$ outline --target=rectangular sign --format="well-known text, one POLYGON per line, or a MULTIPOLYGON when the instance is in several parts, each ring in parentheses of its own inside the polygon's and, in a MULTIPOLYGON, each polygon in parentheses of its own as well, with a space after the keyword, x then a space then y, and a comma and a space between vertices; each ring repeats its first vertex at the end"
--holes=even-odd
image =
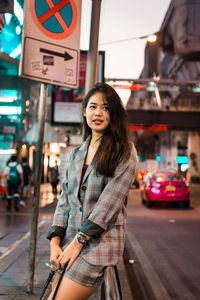
POLYGON ((72 87, 76 87, 78 83, 77 81, 78 79, 77 73, 78 67, 78 61, 79 51, 65 47, 58 46, 56 45, 38 40, 32 38, 26 37, 24 43, 24 49, 26 53, 23 60, 23 74, 28 78, 34 79, 40 81, 57 85, 64 85, 72 87), (25 50, 28 49, 28 51, 25 50), (73 57, 73 59, 70 58, 73 57))
POLYGON ((80 103, 73 103, 67 102, 69 103, 59 102, 55 102, 55 105, 54 110, 55 108, 54 122, 59 123, 66 123, 66 121, 71 124, 80 124, 82 120, 81 110, 82 104, 80 103))
POLYGON ((80 41, 80 28, 81 6, 81 0, 61 0, 54 3, 52 1, 42 0, 27 0, 24 4, 24 24, 22 46, 22 52, 19 71, 19 76, 41 82, 72 88, 78 87, 79 77, 80 41))

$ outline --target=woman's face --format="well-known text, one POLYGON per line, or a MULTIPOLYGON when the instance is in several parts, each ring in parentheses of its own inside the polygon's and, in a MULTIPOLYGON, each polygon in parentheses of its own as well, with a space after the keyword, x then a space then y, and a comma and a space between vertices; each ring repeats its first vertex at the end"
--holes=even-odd
POLYGON ((104 94, 100 92, 96 92, 93 96, 91 96, 88 102, 86 109, 85 109, 83 114, 86 118, 87 123, 90 128, 91 128, 93 134, 94 133, 103 134, 107 127, 109 126, 110 122, 110 116, 108 108, 107 100, 105 98, 104 94))

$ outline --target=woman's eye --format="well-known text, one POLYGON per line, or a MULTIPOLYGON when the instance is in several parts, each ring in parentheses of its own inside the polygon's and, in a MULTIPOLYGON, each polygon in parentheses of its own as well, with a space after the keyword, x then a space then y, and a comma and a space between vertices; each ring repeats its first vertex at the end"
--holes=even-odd
POLYGON ((108 106, 104 106, 103 109, 107 111, 108 110, 109 110, 108 106))

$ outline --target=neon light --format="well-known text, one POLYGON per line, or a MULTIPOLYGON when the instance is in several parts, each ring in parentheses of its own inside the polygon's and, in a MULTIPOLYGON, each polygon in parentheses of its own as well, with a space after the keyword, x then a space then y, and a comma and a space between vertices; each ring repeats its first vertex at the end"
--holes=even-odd
POLYGON ((0 149, 0 154, 15 154, 16 152, 16 150, 14 149, 10 149, 4 150, 0 149))
POLYGON ((200 86, 196 86, 198 87, 193 88, 193 92, 200 92, 200 86))
POLYGON ((5 20, 7 25, 9 25, 10 22, 12 17, 12 14, 8 13, 6 13, 4 14, 5 20))
POLYGON ((0 103, 6 103, 4 102, 9 103, 13 102, 18 99, 17 98, 17 97, 0 97, 0 103))
POLYGON ((23 26, 24 17, 24 13, 22 8, 19 4, 17 0, 14 0, 14 13, 16 16, 21 26, 22 24, 23 26))
POLYGON ((10 90, 11 89, 3 89, 1 90, 0 91, 0 96, 5 97, 18 97, 19 91, 14 89, 10 90))
POLYGON ((182 164, 181 167, 181 171, 184 172, 189 168, 189 165, 187 164, 182 164))
POLYGON ((15 34, 9 30, 5 27, 4 26, 3 32, 4 30, 4 34, 6 37, 7 42, 8 41, 12 39, 13 37, 14 39, 15 34))
POLYGON ((18 27, 17 25, 15 30, 17 35, 19 35, 21 32, 21 28, 18 24, 18 27))
POLYGON ((0 106, 0 114, 3 115, 12 115, 21 114, 22 110, 22 108, 18 106, 0 106))
POLYGON ((156 156, 156 160, 160 163, 161 159, 162 159, 161 156, 156 156))
POLYGON ((188 164, 189 160, 187 156, 177 156, 177 163, 180 164, 188 164))
POLYGON ((148 91, 152 91, 153 92, 155 88, 155 83, 154 82, 150 82, 146 90, 148 91))
POLYGON ((19 45, 10 53, 10 57, 15 58, 20 54, 21 54, 22 49, 22 45, 21 44, 19 45))
POLYGON ((167 131, 168 129, 168 125, 162 124, 154 124, 150 126, 146 126, 143 124, 130 124, 130 130, 133 131, 147 130, 152 131, 167 131))
POLYGON ((18 119, 18 116, 14 115, 10 115, 9 114, 8 119, 15 121, 18 119))

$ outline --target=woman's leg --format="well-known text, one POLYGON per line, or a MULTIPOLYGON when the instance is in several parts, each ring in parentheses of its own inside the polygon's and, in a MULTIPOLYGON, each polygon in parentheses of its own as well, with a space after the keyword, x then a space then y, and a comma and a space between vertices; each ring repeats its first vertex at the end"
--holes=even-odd
MULTIPOLYGON (((65 276, 64 276, 61 282, 56 295, 55 300, 85 300, 87 299, 95 292, 96 288, 84 286, 73 281, 65 276)), ((53 296, 53 292, 52 292, 48 299, 49 300, 51 300, 53 296)))

